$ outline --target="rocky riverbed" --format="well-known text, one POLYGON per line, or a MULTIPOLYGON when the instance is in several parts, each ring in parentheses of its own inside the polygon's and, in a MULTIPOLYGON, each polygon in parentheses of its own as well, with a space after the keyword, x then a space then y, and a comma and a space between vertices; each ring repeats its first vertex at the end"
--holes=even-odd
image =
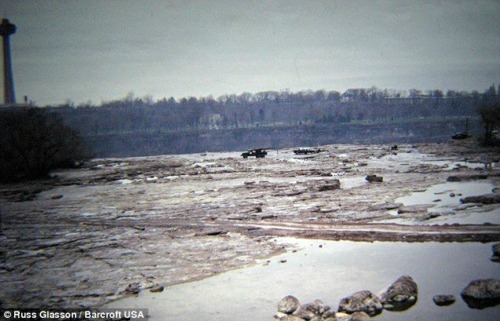
MULTIPOLYGON (((289 250, 288 246, 274 241, 276 236, 295 236, 324 239, 368 241, 378 240, 399 241, 500 241, 500 228, 496 223, 437 225, 431 223, 441 215, 478 215, 484 213, 500 214, 498 205, 493 196, 450 207, 452 212, 429 212, 439 201, 412 207, 410 212, 405 205, 394 201, 398 198, 446 182, 452 176, 459 180, 488 182, 491 186, 490 194, 496 194, 500 183, 500 171, 496 166, 499 156, 498 150, 481 149, 468 142, 397 147, 349 145, 323 146, 319 154, 295 155, 292 150, 269 151, 268 157, 261 159, 242 159, 239 153, 218 153, 114 159, 94 159, 79 169, 57 172, 50 180, 0 186, 3 232, 1 236, 0 305, 5 308, 21 307, 82 308, 96 307, 124 296, 142 291, 204 278, 221 272, 254 264, 258 260, 289 250), (403 217, 417 224, 398 224, 403 217), (370 182, 365 178, 374 175, 383 179, 370 182)), ((455 191, 457 199, 477 195, 460 195, 461 191, 455 191)))

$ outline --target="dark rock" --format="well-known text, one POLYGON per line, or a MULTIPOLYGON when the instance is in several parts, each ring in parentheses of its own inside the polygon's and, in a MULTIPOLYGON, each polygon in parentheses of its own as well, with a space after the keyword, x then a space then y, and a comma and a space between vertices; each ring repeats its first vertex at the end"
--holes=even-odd
POLYGON ((385 309, 390 310, 398 311, 402 311, 406 310, 415 304, 417 300, 418 293, 418 289, 417 285, 413 279, 409 276, 401 276, 385 291, 380 295, 380 299, 385 309))
POLYGON ((492 256, 490 259, 494 262, 500 262, 500 243, 497 243, 492 246, 493 255, 492 256))
POLYGON ((454 303, 456 299, 455 300, 455 296, 451 295, 435 295, 433 298, 434 303, 439 306, 448 306, 454 303))
POLYGON ((500 302, 500 280, 494 279, 482 279, 480 280, 473 280, 465 287, 461 293, 462 298, 467 304, 470 308, 477 309, 481 309, 498 305, 500 302))
POLYGON ((318 191, 327 191, 340 189, 340 181, 337 179, 329 179, 331 180, 326 180, 318 182, 322 185, 318 186, 318 191))
POLYGON ((304 320, 311 320, 316 317, 316 315, 313 311, 309 310, 307 306, 303 306, 299 308, 300 309, 293 314, 298 317, 299 317, 304 320))
POLYGON ((222 230, 210 230, 208 231, 204 231, 196 233, 195 236, 216 236, 223 235, 228 233, 228 231, 222 230))
POLYGON ((496 204, 500 203, 500 195, 498 194, 493 193, 489 194, 486 194, 478 196, 471 196, 460 199, 461 204, 462 203, 470 203, 491 204, 496 204))
POLYGON ((355 312, 365 312, 372 316, 380 313, 383 308, 382 304, 377 296, 370 291, 363 291, 357 292, 348 297, 341 299, 338 310, 340 312, 345 312, 351 314, 355 312))
POLYGON ((326 317, 334 317, 334 312, 330 314, 330 307, 326 305, 320 300, 316 300, 312 303, 309 303, 301 306, 294 314, 299 317, 306 320, 322 320, 326 317))
POLYGON ((371 183, 378 182, 383 182, 383 177, 380 177, 374 174, 375 175, 367 175, 365 179, 367 181, 371 183))
POLYGON ((483 179, 487 179, 489 177, 486 175, 463 175, 459 176, 449 176, 447 179, 448 182, 456 182, 467 181, 483 179))
POLYGON ((123 292, 123 294, 128 295, 134 295, 139 293, 140 291, 140 284, 138 283, 132 283, 127 286, 127 287, 123 292))
POLYGON ((278 303, 278 311, 287 314, 291 314, 297 310, 300 306, 300 302, 299 301, 296 297, 289 295, 285 297, 278 303))

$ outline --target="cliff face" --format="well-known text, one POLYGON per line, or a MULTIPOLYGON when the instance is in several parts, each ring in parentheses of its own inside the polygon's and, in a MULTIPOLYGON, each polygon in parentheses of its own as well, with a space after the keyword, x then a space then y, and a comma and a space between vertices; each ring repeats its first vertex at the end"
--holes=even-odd
MULTIPOLYGON (((247 150, 254 148, 282 148, 302 146, 314 146, 332 144, 387 144, 444 142, 450 140, 453 133, 465 131, 465 120, 453 118, 436 120, 419 119, 411 122, 378 124, 331 124, 272 127, 260 127, 219 130, 186 131, 182 132, 133 133, 87 136, 83 137, 92 148, 96 157, 118 157, 193 153, 247 150)), ((481 135, 483 130, 480 121, 473 118, 469 123, 469 132, 475 136, 481 135)))

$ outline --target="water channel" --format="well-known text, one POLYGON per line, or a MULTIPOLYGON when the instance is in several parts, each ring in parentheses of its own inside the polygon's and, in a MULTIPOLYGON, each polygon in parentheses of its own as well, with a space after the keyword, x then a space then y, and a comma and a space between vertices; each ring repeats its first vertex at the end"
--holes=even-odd
POLYGON ((138 297, 130 297, 112 303, 105 307, 122 308, 149 308, 150 320, 180 320, 189 321, 200 320, 227 321, 239 320, 243 321, 272 320, 279 300, 286 295, 295 295, 303 304, 319 299, 336 309, 341 298, 361 290, 370 290, 377 293, 387 287, 401 275, 410 275, 417 282, 419 289, 418 303, 405 312, 384 312, 372 319, 379 321, 406 320, 440 320, 444 321, 499 320, 500 306, 481 309, 470 309, 460 296, 460 292, 473 279, 500 278, 500 263, 490 262, 492 244, 470 243, 423 243, 330 241, 283 238, 276 242, 294 244, 298 250, 265 260, 252 267, 230 271, 199 281, 168 287, 161 293, 142 292, 138 297), (438 294, 453 294, 457 301, 449 307, 437 307, 431 298, 438 294))

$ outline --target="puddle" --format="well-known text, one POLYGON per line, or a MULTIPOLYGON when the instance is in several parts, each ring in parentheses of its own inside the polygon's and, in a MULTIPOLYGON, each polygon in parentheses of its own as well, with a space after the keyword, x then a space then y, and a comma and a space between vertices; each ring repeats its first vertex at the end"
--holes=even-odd
MULTIPOLYGON (((456 214, 452 215, 446 215, 431 219, 427 221, 420 222, 420 224, 439 225, 450 224, 478 224, 478 225, 487 223, 492 224, 500 225, 500 208, 490 211, 482 212, 468 211, 464 213, 460 212, 456 212, 456 214)), ((390 221, 393 223, 398 223, 394 221, 390 221)))
POLYGON ((404 196, 396 199, 395 203, 401 203, 406 206, 422 204, 436 204, 436 207, 451 206, 456 206, 460 205, 460 198, 471 196, 476 196, 491 193, 495 186, 494 186, 492 182, 486 180, 484 181, 462 182, 449 182, 434 185, 422 192, 415 192, 408 196, 404 196))
POLYGON ((469 243, 431 243, 363 242, 280 239, 280 242, 296 243, 303 250, 287 253, 270 259, 269 263, 261 262, 253 267, 231 271, 199 281, 168 287, 161 293, 152 293, 145 291, 137 297, 131 297, 106 305, 115 308, 149 308, 150 320, 183 320, 187 321, 202 320, 224 321, 237 320, 272 320, 279 300, 289 294, 296 296, 303 304, 319 299, 336 309, 341 298, 361 290, 370 290, 376 294, 402 275, 411 275, 419 287, 418 302, 409 310, 402 312, 385 311, 372 320, 386 321, 405 320, 451 320, 495 320, 500 312, 500 307, 492 307, 481 310, 470 309, 460 297, 460 292, 472 279, 487 278, 498 278, 500 274, 500 264, 491 262, 491 244, 469 243), (438 307, 431 301, 435 294, 454 294, 457 301, 449 307, 438 307), (450 266, 450 262, 460 262, 456 264, 450 266))
MULTIPOLYGON (((404 151, 400 151, 394 154, 386 155, 380 158, 371 157, 369 164, 369 168, 386 167, 393 168, 397 167, 401 170, 408 170, 414 167, 422 165, 431 165, 439 167, 444 171, 451 171, 458 168, 481 169, 485 169, 485 164, 481 163, 464 161, 458 161, 455 159, 449 159, 439 158, 432 155, 424 154, 419 153, 417 150, 406 150, 404 151)), ((492 167, 495 168, 499 165, 493 162, 492 167)))
MULTIPOLYGON (((492 193, 495 186, 492 182, 488 180, 482 181, 460 182, 449 182, 434 185, 422 192, 416 192, 396 199, 394 203, 401 203, 405 206, 420 205, 428 204, 432 206, 428 209, 428 213, 433 213, 438 217, 422 221, 418 221, 413 218, 404 218, 394 219, 382 222, 389 222, 400 224, 482 224, 487 223, 500 224, 500 208, 487 212, 483 212, 472 209, 467 209, 460 201, 461 198, 492 193)), ((394 216, 398 216, 397 210, 392 210, 388 212, 394 216)))

